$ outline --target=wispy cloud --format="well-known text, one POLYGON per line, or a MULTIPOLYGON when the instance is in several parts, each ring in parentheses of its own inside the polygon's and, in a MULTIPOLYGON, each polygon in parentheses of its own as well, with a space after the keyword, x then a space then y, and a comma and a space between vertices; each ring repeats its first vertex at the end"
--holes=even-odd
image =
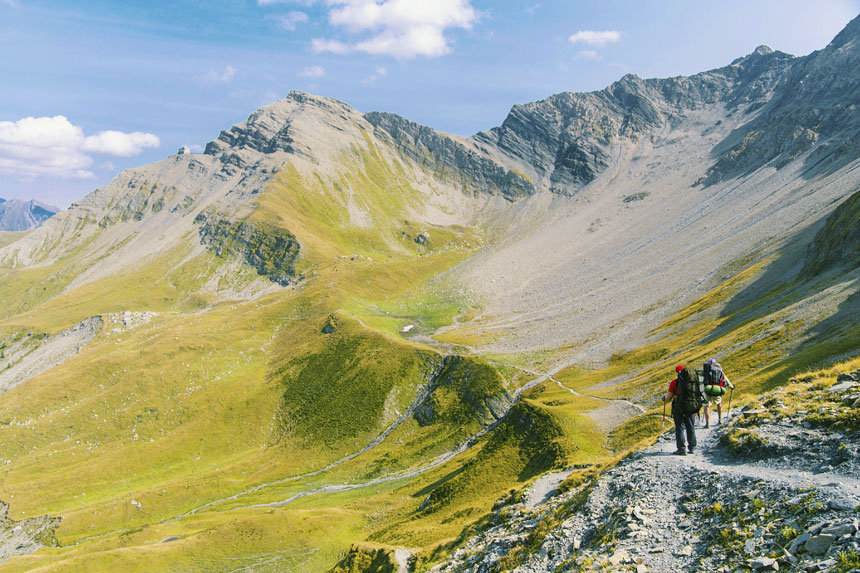
POLYGON ((210 68, 208 72, 201 77, 202 81, 206 83, 228 83, 232 81, 236 74, 237 70, 230 65, 226 65, 223 70, 219 72, 214 69, 210 68))
POLYGON ((325 69, 322 66, 317 65, 306 67, 296 74, 300 77, 311 78, 319 78, 324 77, 326 73, 325 69))
POLYGON ((328 52, 338 54, 345 54, 351 51, 351 47, 339 41, 321 38, 316 38, 311 41, 312 50, 317 53, 328 52))
POLYGON ((542 7, 542 4, 538 3, 526 7, 525 10, 528 14, 533 15, 537 12, 536 11, 542 7))
POLYGON ((313 40, 312 49, 316 52, 331 52, 341 54, 354 51, 380 55, 388 55, 400 59, 409 59, 419 56, 436 57, 451 53, 451 47, 445 31, 453 28, 470 29, 479 18, 479 14, 470 4, 470 0, 438 0, 419 2, 412 0, 329 0, 329 24, 342 29, 348 34, 363 36, 348 44, 340 41, 322 38, 313 40))
POLYGON ((308 16, 306 13, 299 11, 292 11, 287 14, 279 18, 278 23, 280 27, 289 31, 293 31, 296 30, 298 24, 308 22, 308 16))
POLYGON ((91 153, 128 157, 139 154, 146 148, 157 148, 160 144, 159 138, 154 134, 139 132, 126 133, 112 130, 104 131, 86 137, 82 128, 71 123, 66 117, 58 115, 53 117, 27 117, 14 122, 0 122, 0 173, 27 177, 42 176, 51 176, 67 178, 89 178, 95 175, 89 170, 93 163, 91 153))
POLYGON ((578 52, 577 59, 592 60, 598 60, 602 58, 596 51, 592 50, 582 50, 578 52))
POLYGON ((387 68, 383 67, 376 67, 375 73, 366 78, 362 80, 362 84, 366 85, 375 83, 378 80, 384 77, 388 74, 387 68))
POLYGON ((608 44, 620 41, 621 37, 621 33, 614 30, 597 31, 589 30, 582 30, 575 33, 568 38, 571 43, 583 43, 592 46, 602 47, 608 44))

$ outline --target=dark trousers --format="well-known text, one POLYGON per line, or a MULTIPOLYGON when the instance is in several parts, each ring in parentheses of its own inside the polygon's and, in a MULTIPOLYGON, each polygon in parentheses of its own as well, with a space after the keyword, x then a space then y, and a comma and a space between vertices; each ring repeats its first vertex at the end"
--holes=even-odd
POLYGON ((679 412, 677 408, 672 408, 672 413, 675 426, 675 430, 676 444, 678 451, 687 451, 685 444, 689 444, 690 449, 695 448, 697 442, 694 427, 694 418, 695 414, 686 415, 679 412), (686 442, 685 440, 686 433, 686 442))

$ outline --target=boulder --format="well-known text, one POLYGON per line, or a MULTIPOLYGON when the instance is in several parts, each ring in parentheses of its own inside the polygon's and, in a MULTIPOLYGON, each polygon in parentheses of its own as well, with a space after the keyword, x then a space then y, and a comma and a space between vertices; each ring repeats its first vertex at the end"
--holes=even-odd
POLYGON ((836 540, 836 536, 829 534, 825 534, 820 534, 812 537, 806 542, 805 547, 808 552, 815 555, 824 555, 830 547, 836 540))

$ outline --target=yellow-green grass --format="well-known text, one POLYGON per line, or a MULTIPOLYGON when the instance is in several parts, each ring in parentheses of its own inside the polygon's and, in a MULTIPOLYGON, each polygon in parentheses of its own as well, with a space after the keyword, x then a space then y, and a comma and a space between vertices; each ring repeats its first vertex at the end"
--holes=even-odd
MULTIPOLYGON (((119 275, 87 283, 71 291, 59 293, 66 284, 57 284, 53 297, 37 305, 27 304, 31 309, 3 321, 0 325, 26 325, 37 330, 52 333, 73 326, 85 318, 99 314, 127 311, 152 311, 156 312, 197 310, 206 306, 210 301, 203 286, 225 261, 206 252, 188 259, 191 247, 187 246, 173 249, 156 258, 129 269, 119 275)), ((50 288, 54 279, 52 267, 21 271, 22 275, 33 272, 32 283, 50 288)), ((240 286, 254 279, 251 270, 232 276, 233 286, 240 286)), ((0 279, 0 288, 22 288, 23 275, 13 282, 0 279)))
MULTIPOLYGON (((342 315, 339 333, 324 335, 320 331, 328 313, 337 308, 356 284, 366 293, 403 291, 461 258, 447 253, 417 260, 380 262, 387 272, 359 266, 337 275, 324 268, 300 290, 280 293, 258 302, 221 305, 196 313, 166 312, 136 330, 97 337, 81 354, 4 396, 0 429, 5 458, 9 460, 0 490, 0 496, 11 501, 13 517, 47 513, 64 517, 56 536, 63 545, 90 536, 103 536, 78 546, 78 554, 124 535, 109 532, 149 528, 215 500, 239 493, 262 483, 322 467, 365 442, 391 421, 390 417, 360 436, 350 435, 331 445, 303 436, 293 440, 279 432, 275 415, 284 398, 284 386, 276 380, 280 368, 324 352, 328 340, 353 336, 367 342, 359 354, 380 353, 425 356, 428 351, 395 337, 367 331, 347 315, 342 315), (328 279, 335 280, 344 290, 326 288, 328 279)), ((448 450, 465 437, 461 427, 421 428, 410 418, 389 439, 370 462, 345 468, 335 479, 364 478, 400 471, 448 450), (406 442, 406 452, 393 442, 406 442)), ((36 313, 15 317, 12 323, 49 329, 65 318, 59 310, 51 317, 36 313)), ((100 300, 94 297, 81 305, 80 316, 112 309, 110 297, 100 300)), ((391 403, 402 411, 413 388, 391 403)), ((81 556, 82 569, 101 562, 81 556)), ((278 497, 274 490, 259 501, 278 497)), ((178 523, 198 518, 189 514, 178 523)))
POLYGON ((144 529, 75 547, 47 548, 33 555, 15 558, 4 564, 4 571, 24 571, 39 568, 46 571, 119 571, 190 570, 229 571, 245 569, 283 571, 323 571, 338 560, 354 538, 362 536, 363 517, 357 512, 339 509, 293 510, 270 509, 265 511, 237 511, 228 516, 206 516, 144 529))

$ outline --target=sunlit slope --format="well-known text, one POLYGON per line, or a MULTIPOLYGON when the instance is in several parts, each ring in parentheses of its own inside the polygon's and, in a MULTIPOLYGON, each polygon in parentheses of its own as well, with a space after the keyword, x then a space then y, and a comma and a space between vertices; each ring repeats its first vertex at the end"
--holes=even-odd
POLYGON ((333 564, 353 540, 366 538, 383 525, 380 539, 421 546, 456 537, 466 525, 483 515, 510 487, 577 457, 585 462, 600 454, 592 423, 580 415, 538 402, 518 405, 496 431, 479 438, 474 450, 452 457, 469 440, 502 419, 521 380, 500 375, 494 367, 470 358, 445 358, 436 351, 366 327, 343 307, 366 307, 380 291, 396 298, 469 253, 463 249, 408 260, 375 261, 340 259, 331 267, 319 268, 301 289, 247 303, 224 304, 194 313, 163 313, 132 329, 107 330, 76 357, 4 395, 0 417, 0 442, 6 470, 0 496, 10 501, 14 518, 46 513, 63 517, 55 535, 60 547, 6 563, 8 569, 54 564, 63 569, 89 570, 100 567, 146 568, 156 564, 222 569, 265 561, 262 554, 282 565, 333 564), (343 484, 367 485, 358 489, 299 497, 281 509, 278 505, 292 497, 343 484), (306 532, 284 541, 284 532, 292 526, 306 532), (423 503, 429 494, 447 482, 428 505, 423 503), (578 436, 581 446, 572 448, 567 436, 578 436), (361 295, 350 303, 345 292, 361 295))

